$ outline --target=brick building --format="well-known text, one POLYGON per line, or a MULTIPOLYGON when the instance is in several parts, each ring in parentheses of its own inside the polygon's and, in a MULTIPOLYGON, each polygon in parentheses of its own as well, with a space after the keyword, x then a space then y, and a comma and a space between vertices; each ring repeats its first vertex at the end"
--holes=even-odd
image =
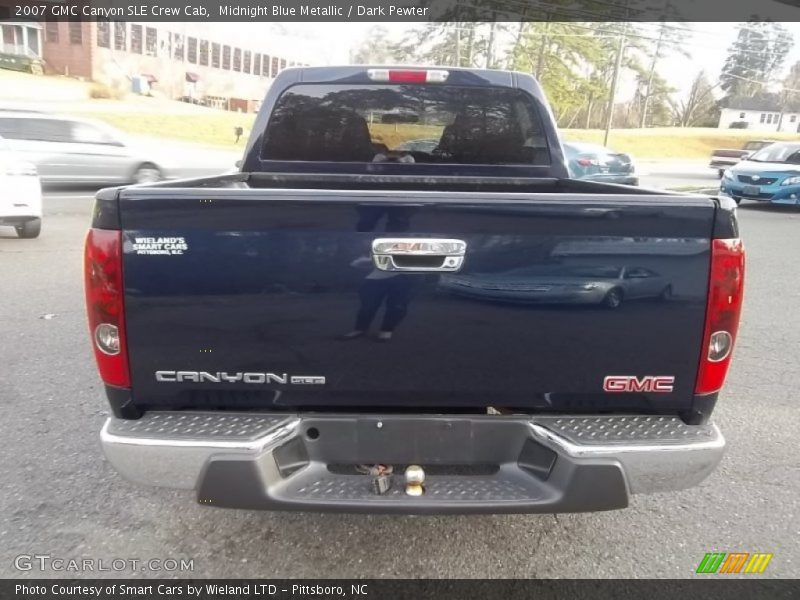
POLYGON ((94 22, 53 22, 43 23, 43 56, 48 73, 74 76, 129 90, 135 89, 137 81, 148 80, 153 90, 167 97, 176 98, 185 96, 207 99, 209 103, 221 107, 252 110, 263 95, 265 84, 285 67, 308 62, 308 57, 299 57, 295 41, 244 27, 236 28, 190 23, 139 23, 102 21, 94 22))

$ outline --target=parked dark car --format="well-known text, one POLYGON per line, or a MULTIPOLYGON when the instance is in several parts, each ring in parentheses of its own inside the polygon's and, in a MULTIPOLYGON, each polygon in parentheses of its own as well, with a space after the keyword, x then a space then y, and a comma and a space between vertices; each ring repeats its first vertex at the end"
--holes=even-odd
POLYGON ((86 294, 92 347, 112 413, 100 436, 109 463, 134 482, 191 490, 203 506, 320 511, 420 513, 578 512, 624 508, 633 494, 681 489, 701 482, 719 463, 726 442, 710 417, 726 375, 738 325, 745 265, 734 202, 729 199, 649 190, 570 177, 551 111, 537 82, 530 75, 493 70, 350 66, 285 69, 271 83, 248 142, 240 172, 214 177, 100 190, 85 251, 86 294), (544 262, 554 266, 546 279, 581 286, 612 304, 599 273, 575 273, 570 264, 613 264, 608 280, 620 281, 623 265, 633 265, 657 285, 641 295, 664 293, 672 276, 680 277, 680 290, 666 302, 633 302, 616 311, 540 310, 498 302, 470 302, 442 291, 441 282, 505 280, 513 270, 544 262), (439 138, 408 160, 398 146, 410 140, 439 138), (403 123, 386 124, 373 116, 403 109, 403 123))
POLYGON ((712 153, 709 165, 710 168, 717 170, 718 176, 722 178, 726 169, 732 167, 749 156, 767 146, 774 143, 776 140, 750 140, 740 149, 732 149, 728 148, 720 149, 715 149, 712 153))
POLYGON ((600 145, 580 142, 565 142, 563 145, 568 168, 574 178, 601 182, 631 185, 638 185, 639 181, 633 160, 630 155, 616 152, 600 145))

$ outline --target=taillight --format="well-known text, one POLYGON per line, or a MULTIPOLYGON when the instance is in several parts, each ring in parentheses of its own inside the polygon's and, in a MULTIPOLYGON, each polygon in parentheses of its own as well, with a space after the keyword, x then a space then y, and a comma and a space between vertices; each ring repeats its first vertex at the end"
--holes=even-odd
POLYGON ((367 72, 369 78, 374 81, 397 83, 441 83, 446 81, 449 75, 448 70, 432 69, 399 70, 397 69, 369 69, 367 72))
POLYGON ((584 167, 593 166, 598 166, 600 161, 593 159, 582 158, 577 161, 579 165, 584 167))
POLYGON ((121 231, 91 229, 86 237, 84 262, 85 290, 90 334, 96 360, 101 378, 106 384, 121 387, 130 387, 130 379, 126 343, 123 298, 121 231))
POLYGON ((739 324, 743 292, 745 260, 744 248, 740 239, 712 239, 711 254, 711 265, 703 343, 699 372, 695 388, 695 394, 707 394, 719 391, 723 385, 729 366, 739 324))

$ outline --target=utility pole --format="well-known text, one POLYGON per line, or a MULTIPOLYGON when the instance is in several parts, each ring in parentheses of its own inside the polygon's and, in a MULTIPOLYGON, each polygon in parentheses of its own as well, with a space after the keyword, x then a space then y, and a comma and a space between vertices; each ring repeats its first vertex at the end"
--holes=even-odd
POLYGON ((608 106, 603 146, 607 145, 610 131, 613 120, 614 105, 620 69, 625 48, 625 36, 627 29, 627 22, 623 24, 623 29, 619 37, 619 41, 612 79, 611 87, 609 95, 608 106))
POLYGON ((469 28, 469 33, 467 39, 467 47, 466 66, 470 68, 474 66, 474 51, 475 29, 475 23, 469 23, 468 30, 469 28))
POLYGON ((491 69, 493 65, 493 59, 495 38, 496 20, 496 13, 493 13, 493 19, 490 25, 490 32, 487 46, 486 65, 486 69, 491 69))
POLYGON ((460 23, 455 23, 455 36, 456 34, 455 43, 455 57, 456 67, 461 67, 461 34, 460 23))
POLYGON ((544 31, 539 49, 535 74, 536 79, 540 80, 542 71, 544 66, 545 51, 548 44, 548 34, 550 26, 549 13, 547 13, 545 20, 544 31))
POLYGON ((784 115, 786 108, 788 97, 787 91, 783 87, 778 95, 780 105, 780 109, 777 127, 777 132, 781 132, 781 128, 783 123, 784 115))
POLYGON ((647 89, 642 108, 640 123, 640 128, 646 127, 646 120, 649 102, 651 95, 652 84, 659 55, 665 30, 666 24, 662 22, 661 26, 655 52, 651 64, 647 84, 647 89))

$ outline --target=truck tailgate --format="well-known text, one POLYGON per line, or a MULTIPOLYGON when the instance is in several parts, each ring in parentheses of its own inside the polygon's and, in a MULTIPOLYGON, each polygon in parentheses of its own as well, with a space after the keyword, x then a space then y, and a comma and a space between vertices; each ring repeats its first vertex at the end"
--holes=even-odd
MULTIPOLYGON (((702 337, 715 204, 711 199, 687 196, 384 191, 379 192, 261 189, 199 189, 155 187, 123 189, 119 202, 124 245, 125 306, 134 403, 143 407, 356 409, 480 410, 487 406, 529 411, 593 412, 634 410, 667 413, 685 410, 692 401, 702 337), (460 272, 382 271, 372 259, 372 244, 377 239, 457 239, 467 244, 460 272), (605 385, 609 377, 634 378, 633 389, 605 385), (369 324, 371 333, 360 337, 344 336, 369 324), (391 338, 380 343, 374 334, 381 329, 393 332, 391 338)), ((411 262, 411 268, 436 267, 437 257, 411 262)))

